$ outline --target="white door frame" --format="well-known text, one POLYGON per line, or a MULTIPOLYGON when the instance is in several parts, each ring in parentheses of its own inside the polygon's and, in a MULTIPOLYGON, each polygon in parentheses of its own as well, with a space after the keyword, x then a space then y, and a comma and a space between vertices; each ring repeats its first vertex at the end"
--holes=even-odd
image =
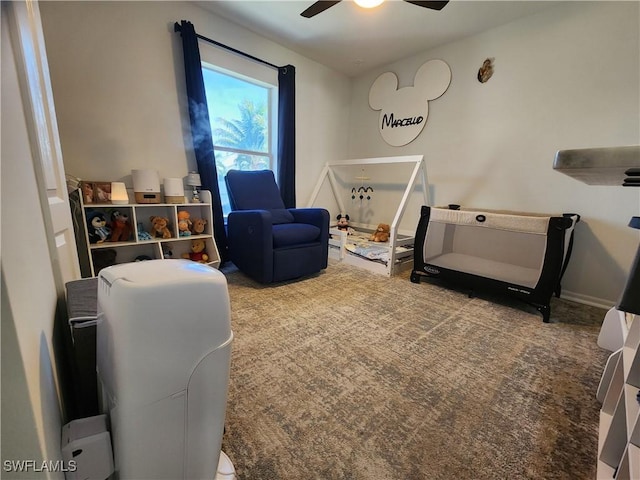
POLYGON ((65 282, 81 278, 73 225, 71 215, 61 148, 56 117, 48 64, 38 2, 34 0, 8 2, 10 15, 8 19, 14 46, 23 104, 27 113, 26 117, 33 160, 33 164, 40 194, 40 201, 46 230, 49 234, 47 239, 58 293, 63 295, 65 282))

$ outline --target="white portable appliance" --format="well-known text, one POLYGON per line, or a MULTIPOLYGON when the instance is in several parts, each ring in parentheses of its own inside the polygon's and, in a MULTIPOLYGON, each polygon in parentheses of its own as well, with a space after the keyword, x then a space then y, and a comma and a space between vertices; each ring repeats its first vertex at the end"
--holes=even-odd
POLYGON ((233 334, 230 325, 230 308, 226 279, 221 272, 205 265, 187 260, 151 260, 117 265, 100 270, 98 286, 97 365, 103 412, 110 415, 116 477, 122 480, 155 479, 215 479, 219 462, 228 462, 228 457, 220 452, 224 424, 233 334))
POLYGON ((135 199, 137 203, 146 204, 160 203, 161 199, 160 188, 160 181, 158 172, 155 170, 136 169, 132 171, 132 175, 134 194, 135 199))

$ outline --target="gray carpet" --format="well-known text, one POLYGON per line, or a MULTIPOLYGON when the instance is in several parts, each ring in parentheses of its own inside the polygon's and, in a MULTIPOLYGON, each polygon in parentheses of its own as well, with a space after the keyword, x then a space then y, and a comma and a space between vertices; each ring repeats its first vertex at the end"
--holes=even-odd
POLYGON ((427 283, 411 284, 408 273, 389 278, 343 264, 333 264, 324 272, 304 280, 269 286, 260 286, 232 268, 224 270, 229 283, 234 339, 224 450, 235 464, 239 480, 384 479, 595 479, 599 405, 594 396, 608 352, 597 347, 596 341, 604 310, 553 299, 551 323, 545 325, 536 310, 521 303, 483 297, 470 298, 463 292, 427 283))

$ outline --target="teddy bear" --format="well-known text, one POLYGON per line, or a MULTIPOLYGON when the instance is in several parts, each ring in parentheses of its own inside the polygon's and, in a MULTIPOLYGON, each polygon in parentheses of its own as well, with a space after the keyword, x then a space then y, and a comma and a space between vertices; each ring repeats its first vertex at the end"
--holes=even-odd
POLYGON ((111 234, 111 230, 107 223, 106 216, 101 212, 94 212, 87 218, 88 228, 88 234, 90 243, 102 243, 107 240, 108 240, 111 234))
POLYGON ((170 231, 168 228, 169 223, 168 218, 164 217, 156 216, 150 216, 152 235, 156 238, 171 238, 172 236, 170 231))
POLYGON ((192 222, 190 219, 190 213, 186 211, 178 211, 178 231, 180 237, 189 236, 191 235, 191 230, 192 222))
POLYGON ((116 210, 111 213, 111 229, 112 231, 110 241, 112 242, 125 241, 129 241, 133 231, 131 224, 130 224, 128 215, 123 213, 118 210, 116 210))
POLYGON ((206 263, 209 258, 205 251, 205 241, 202 239, 194 239, 191 243, 191 252, 182 254, 182 258, 189 259, 201 263, 206 263))
POLYGON ((370 241, 379 242, 387 242, 389 239, 390 231, 390 227, 388 224, 380 223, 374 232, 370 237, 370 241))
POLYGON ((199 235, 204 233, 207 222, 205 219, 201 218, 194 218, 192 224, 191 228, 191 232, 195 235, 199 235))

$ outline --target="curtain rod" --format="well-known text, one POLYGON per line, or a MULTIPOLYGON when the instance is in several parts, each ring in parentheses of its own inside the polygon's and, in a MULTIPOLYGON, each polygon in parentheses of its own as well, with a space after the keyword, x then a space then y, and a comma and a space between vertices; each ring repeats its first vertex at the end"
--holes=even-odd
MULTIPOLYGON (((233 52, 240 55, 278 70, 282 67, 278 66, 256 57, 241 51, 234 48, 211 39, 196 33, 197 38, 213 44, 220 47, 233 52)), ((181 32, 181 26, 178 22, 174 22, 174 32, 181 32)))

